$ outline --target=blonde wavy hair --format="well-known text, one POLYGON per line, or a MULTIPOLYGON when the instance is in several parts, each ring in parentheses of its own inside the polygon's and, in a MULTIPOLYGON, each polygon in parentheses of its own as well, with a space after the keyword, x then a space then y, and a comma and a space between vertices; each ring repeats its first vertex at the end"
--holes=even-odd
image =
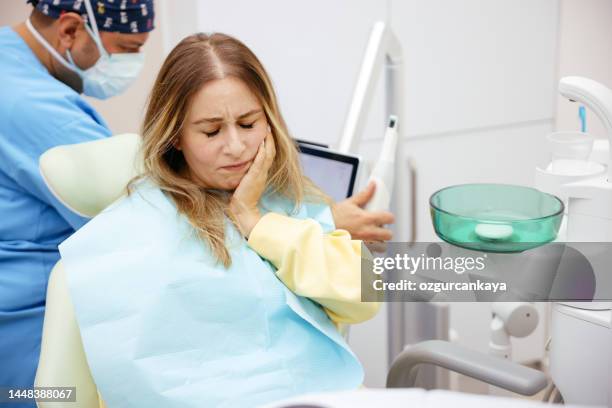
POLYGON ((144 172, 129 183, 128 192, 133 191, 135 181, 145 177, 150 178, 173 199, 179 212, 185 215, 201 239, 208 244, 216 258, 226 267, 231 266, 231 258, 225 243, 225 215, 236 225, 236 219, 228 210, 228 193, 201 187, 190 178, 186 162, 181 151, 174 147, 181 134, 194 95, 208 82, 232 76, 242 81, 258 99, 262 106, 271 129, 276 149, 276 155, 269 171, 266 191, 280 195, 294 202, 296 210, 303 201, 322 202, 330 204, 331 200, 304 175, 298 160, 298 152, 279 109, 276 96, 269 77, 263 66, 250 49, 237 39, 221 33, 208 34, 198 33, 185 38, 172 50, 164 62, 148 98, 146 114, 141 132, 143 138, 142 149, 144 172))

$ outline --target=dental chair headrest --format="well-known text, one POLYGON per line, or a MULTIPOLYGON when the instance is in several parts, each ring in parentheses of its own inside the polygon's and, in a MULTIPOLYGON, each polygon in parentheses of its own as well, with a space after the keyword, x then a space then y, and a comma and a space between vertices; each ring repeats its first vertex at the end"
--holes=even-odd
POLYGON ((85 217, 93 217, 124 194, 128 182, 135 176, 140 173, 142 168, 138 153, 140 146, 140 136, 135 134, 123 134, 100 140, 70 145, 58 146, 48 150, 40 157, 39 164, 41 174, 49 189, 63 204, 74 212, 85 217))

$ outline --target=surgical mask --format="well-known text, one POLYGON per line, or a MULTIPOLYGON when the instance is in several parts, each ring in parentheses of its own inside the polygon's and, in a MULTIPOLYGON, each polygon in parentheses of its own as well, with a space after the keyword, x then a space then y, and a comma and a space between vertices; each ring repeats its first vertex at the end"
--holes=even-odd
POLYGON ((85 70, 76 65, 69 50, 67 50, 68 62, 58 53, 32 25, 29 19, 26 20, 26 26, 35 38, 65 67, 79 74, 83 82, 83 94, 100 99, 105 99, 119 94, 126 90, 138 76, 144 64, 144 53, 133 53, 109 54, 105 49, 101 41, 90 2, 86 0, 85 3, 90 23, 93 30, 85 23, 85 29, 95 42, 101 56, 93 66, 85 70))

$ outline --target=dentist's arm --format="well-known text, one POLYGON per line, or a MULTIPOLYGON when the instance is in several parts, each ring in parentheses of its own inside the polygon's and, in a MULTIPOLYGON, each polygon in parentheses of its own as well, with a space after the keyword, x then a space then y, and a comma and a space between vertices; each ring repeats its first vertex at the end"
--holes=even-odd
POLYGON ((274 213, 268 213, 261 218, 250 232, 248 243, 258 254, 267 259, 277 268, 277 275, 290 290, 299 295, 310 298, 325 307, 330 318, 336 323, 344 323, 353 324, 365 321, 373 317, 378 311, 380 306, 378 302, 361 302, 361 241, 352 240, 348 231, 336 230, 329 234, 325 234, 318 222, 310 219, 301 220, 274 213))
POLYGON ((391 240, 392 236, 391 230, 383 226, 395 223, 393 213, 386 211, 369 211, 364 208, 373 196, 375 191, 376 184, 371 182, 365 189, 347 199, 333 204, 331 208, 336 228, 346 230, 351 234, 352 238, 365 241, 386 241, 391 240))
MULTIPOLYGON (((35 380, 35 387, 76 387, 76 401, 68 404, 72 408, 105 408, 104 404, 99 398, 98 393, 87 363, 78 326, 71 301, 64 269, 59 261, 51 273, 48 286, 40 358, 35 380)), ((59 406, 55 402, 38 402, 38 407, 42 408, 59 406)))

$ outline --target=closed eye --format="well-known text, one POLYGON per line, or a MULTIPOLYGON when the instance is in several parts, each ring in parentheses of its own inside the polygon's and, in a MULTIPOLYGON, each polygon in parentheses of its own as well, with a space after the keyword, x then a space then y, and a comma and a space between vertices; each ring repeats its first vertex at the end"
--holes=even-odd
POLYGON ((249 124, 240 124, 240 127, 244 129, 252 129, 255 123, 256 122, 253 122, 249 124))
POLYGON ((212 137, 218 134, 220 130, 221 129, 217 129, 217 130, 210 132, 202 132, 205 133, 208 137, 212 137))

